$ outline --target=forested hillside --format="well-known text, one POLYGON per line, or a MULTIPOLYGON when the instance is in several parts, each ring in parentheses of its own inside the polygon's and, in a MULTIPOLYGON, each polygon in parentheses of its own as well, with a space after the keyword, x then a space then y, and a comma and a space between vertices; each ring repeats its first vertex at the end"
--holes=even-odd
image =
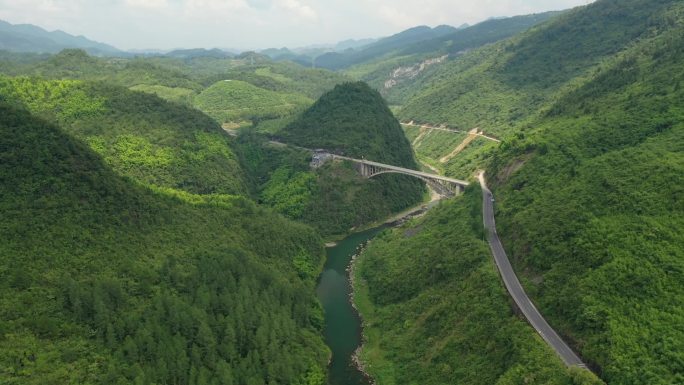
POLYGON ((590 5, 567 12, 550 22, 533 28, 528 32, 509 40, 483 48, 441 67, 439 71, 416 92, 414 97, 397 114, 402 119, 438 124, 443 123, 467 129, 479 127, 487 132, 504 135, 511 133, 511 128, 533 117, 563 92, 576 86, 594 73, 601 62, 631 45, 636 39, 649 37, 658 32, 661 25, 669 23, 668 18, 662 14, 673 2, 666 0, 631 0, 627 1, 598 1, 590 5))
POLYGON ((457 30, 456 28, 446 25, 442 25, 434 28, 423 26, 414 27, 391 36, 383 38, 370 44, 363 46, 359 49, 351 49, 340 52, 329 52, 315 58, 315 62, 317 66, 329 69, 336 70, 347 68, 353 65, 382 57, 395 51, 403 49, 404 47, 447 35, 457 30))
POLYGON ((422 89, 422 83, 430 80, 438 68, 477 48, 511 37, 547 20, 559 14, 557 11, 544 13, 489 20, 436 37, 416 43, 399 46, 389 55, 376 56, 346 69, 345 73, 367 82, 373 87, 378 89, 391 105, 402 105, 410 101, 415 93, 422 89))
MULTIPOLYGON (((625 1, 601 0, 575 10, 513 39, 463 56, 436 74, 431 86, 399 112, 400 116, 468 128, 478 126, 507 137, 501 145, 488 153, 490 159, 482 163, 495 187, 498 232, 523 283, 539 310, 607 384, 674 384, 684 382, 684 333, 677 325, 684 324, 684 256, 682 252, 684 221, 682 178, 684 174, 684 90, 684 7, 680 1, 625 1)), ((467 303, 468 293, 475 285, 440 290, 441 276, 451 263, 463 263, 480 253, 463 243, 444 248, 437 244, 458 229, 459 213, 444 219, 446 233, 437 233, 443 224, 430 219, 374 241, 362 259, 361 278, 367 292, 359 304, 367 306, 370 343, 363 356, 384 384, 422 372, 433 374, 442 365, 460 365, 445 360, 471 350, 477 341, 487 338, 492 348, 494 331, 477 331, 453 342, 442 334, 462 326, 451 313, 432 307, 452 292, 460 293, 450 310, 467 303), (429 267, 434 259, 441 263, 430 271, 413 261, 424 254, 432 256, 423 263, 429 267), (460 250, 454 260, 439 258, 443 249, 460 250), (419 342, 431 338, 448 343, 423 346, 419 342), (422 234, 438 234, 424 239, 421 248, 412 249, 422 234), (439 360, 439 354, 448 348, 451 353, 439 360), (424 294, 435 287, 437 291, 430 298, 424 294), (424 271, 426 278, 414 275, 424 271)), ((486 361, 479 373, 498 374, 486 361)), ((490 358, 502 353, 498 348, 481 353, 490 358)), ((501 383, 520 383, 509 377, 503 376, 501 383)), ((521 375, 529 363, 515 369, 521 375)), ((414 139, 420 134, 408 131, 414 139)))
POLYGON ((0 78, 0 94, 4 100, 28 109, 33 113, 60 124, 67 132, 81 139, 102 156, 107 164, 120 174, 129 176, 142 183, 200 194, 246 194, 244 174, 230 146, 228 137, 215 122, 197 110, 167 102, 152 95, 133 92, 121 87, 106 84, 67 80, 46 81, 35 78, 0 78))
POLYGON ((410 145, 404 136, 401 127, 378 92, 361 82, 337 85, 333 90, 325 94, 296 120, 283 129, 278 135, 288 142, 309 148, 323 148, 336 153, 358 158, 364 157, 367 159, 415 169, 416 165, 410 145))
MULTIPOLYGON (((597 0, 573 10, 490 20, 468 28, 419 27, 345 51, 322 56, 314 64, 342 70, 338 72, 271 60, 266 53, 302 61, 324 48, 270 50, 233 55, 219 50, 179 50, 164 56, 103 58, 79 49, 43 50, 48 35, 24 25, 10 43, 54 54, 0 52, 0 384, 59 384, 324 385, 330 354, 321 336, 325 318, 314 291, 323 265, 323 242, 338 239, 424 201, 428 195, 422 180, 394 173, 362 178, 351 161, 331 160, 312 168, 309 148, 418 170, 419 162, 433 171, 465 180, 483 169, 495 196, 497 232, 524 287, 541 313, 591 369, 567 368, 516 311, 503 286, 484 238, 480 189, 473 183, 464 194, 434 206, 425 216, 379 234, 362 253, 353 269, 356 303, 364 319, 365 345, 359 355, 364 368, 378 385, 464 384, 635 385, 684 384, 684 19, 684 2, 677 0, 597 0)), ((9 27, 0 22, 0 49, 9 27)))
POLYGON ((511 312, 510 303, 483 238, 480 187, 472 186, 465 194, 438 206, 425 217, 384 233, 372 241, 362 255, 356 268, 355 299, 364 320, 364 332, 367 342, 361 353, 361 359, 378 384, 524 384, 585 385, 602 383, 589 373, 577 368, 567 370, 558 357, 528 325, 511 312))
POLYGON ((313 103, 313 100, 298 94, 285 93, 273 91, 255 86, 249 83, 237 80, 222 80, 204 90, 194 98, 194 105, 220 123, 231 123, 238 126, 243 121, 255 122, 286 117, 302 111, 313 103))
MULTIPOLYGON (((527 287, 534 294, 541 311, 570 339, 589 362, 595 364, 607 382, 617 384, 671 384, 684 382, 684 331, 675 325, 684 324, 684 255, 682 251, 684 224, 682 177, 684 173, 684 91, 681 86, 684 81, 684 9, 680 2, 670 2, 668 12, 651 20, 655 36, 642 40, 602 67, 592 80, 559 100, 544 116, 527 126, 524 136, 503 146, 504 152, 496 158, 490 175, 497 180, 498 210, 497 219, 504 242, 519 267, 528 276, 527 287)), ((653 2, 641 4, 652 9, 653 2)))
POLYGON ((306 68, 296 64, 274 62, 264 56, 253 54, 245 54, 237 57, 193 56, 184 59, 173 56, 140 58, 99 58, 90 56, 83 50, 67 49, 55 55, 41 56, 30 54, 0 54, 0 72, 12 76, 37 76, 42 78, 59 80, 70 79, 105 82, 152 94, 173 102, 195 107, 212 116, 220 123, 231 121, 236 127, 254 125, 265 131, 273 131, 281 128, 316 99, 336 85, 350 80, 343 75, 324 70, 306 68), (232 85, 224 84, 225 80, 235 81, 232 85))
POLYGON ((152 191, 114 173, 85 144, 64 134, 59 128, 0 101, 0 210, 3 216, 0 226, 0 372, 3 384, 47 384, 51 383, 122 384, 180 383, 189 384, 322 384, 328 355, 320 334, 322 314, 314 295, 315 278, 323 257, 320 239, 311 229, 288 221, 259 208, 244 198, 213 195, 202 196, 159 188, 152 191))
POLYGON ((70 79, 102 81, 127 87, 131 87, 142 84, 149 85, 159 85, 172 88, 181 88, 197 90, 201 89, 201 85, 187 74, 175 69, 162 67, 147 59, 99 58, 88 55, 85 51, 76 49, 66 49, 54 55, 48 56, 43 60, 35 61, 14 69, 15 70, 7 75, 20 75, 37 76, 49 79, 70 79))

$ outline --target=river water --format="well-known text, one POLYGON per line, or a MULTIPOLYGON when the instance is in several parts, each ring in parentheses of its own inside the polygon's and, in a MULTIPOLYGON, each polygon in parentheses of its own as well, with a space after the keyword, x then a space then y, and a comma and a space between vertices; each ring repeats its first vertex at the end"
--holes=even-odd
POLYGON ((332 359, 328 374, 328 385, 370 385, 369 381, 355 366, 352 361, 353 352, 361 345, 361 321, 358 314, 350 302, 351 287, 347 270, 351 259, 358 247, 378 234, 385 227, 379 227, 350 235, 335 246, 327 249, 327 259, 317 287, 317 295, 325 311, 325 323, 324 334, 325 340, 332 352, 332 359))

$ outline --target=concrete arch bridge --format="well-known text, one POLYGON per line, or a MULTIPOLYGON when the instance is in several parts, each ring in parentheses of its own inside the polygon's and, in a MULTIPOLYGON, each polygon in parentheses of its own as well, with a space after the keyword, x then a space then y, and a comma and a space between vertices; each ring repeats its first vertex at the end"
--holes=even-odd
POLYGON ((452 196, 461 193, 469 183, 465 181, 424 172, 361 159, 352 158, 331 154, 332 159, 337 159, 346 160, 355 163, 357 169, 361 175, 367 178, 372 178, 379 175, 393 173, 407 175, 418 178, 424 181, 438 193, 445 196, 452 196))

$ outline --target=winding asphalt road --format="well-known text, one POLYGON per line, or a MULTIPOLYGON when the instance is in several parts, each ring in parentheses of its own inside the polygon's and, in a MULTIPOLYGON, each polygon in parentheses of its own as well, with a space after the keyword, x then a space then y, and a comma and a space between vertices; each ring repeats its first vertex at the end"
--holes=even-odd
POLYGON ((483 218, 485 227, 488 233, 489 244, 499 271, 506 287, 509 293, 525 317, 538 333, 556 352, 567 366, 576 366, 587 369, 587 367, 545 320, 526 294, 517 277, 507 256, 496 231, 493 208, 493 195, 486 185, 483 174, 480 174, 479 178, 483 193, 483 218))

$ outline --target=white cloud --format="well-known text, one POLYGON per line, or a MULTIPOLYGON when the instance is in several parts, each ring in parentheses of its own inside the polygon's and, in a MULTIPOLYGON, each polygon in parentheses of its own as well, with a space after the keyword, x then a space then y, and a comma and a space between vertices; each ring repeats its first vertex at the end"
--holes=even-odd
POLYGON ((28 23, 35 24, 48 30, 61 29, 66 29, 70 22, 78 19, 81 15, 83 0, 23 0, 19 1, 13 0, 0 0, 0 19, 16 24, 21 23, 28 23))
POLYGON ((318 20, 318 15, 316 11, 311 7, 296 0, 275 0, 275 4, 277 8, 287 11, 288 13, 296 15, 299 18, 311 21, 315 21, 318 20))

